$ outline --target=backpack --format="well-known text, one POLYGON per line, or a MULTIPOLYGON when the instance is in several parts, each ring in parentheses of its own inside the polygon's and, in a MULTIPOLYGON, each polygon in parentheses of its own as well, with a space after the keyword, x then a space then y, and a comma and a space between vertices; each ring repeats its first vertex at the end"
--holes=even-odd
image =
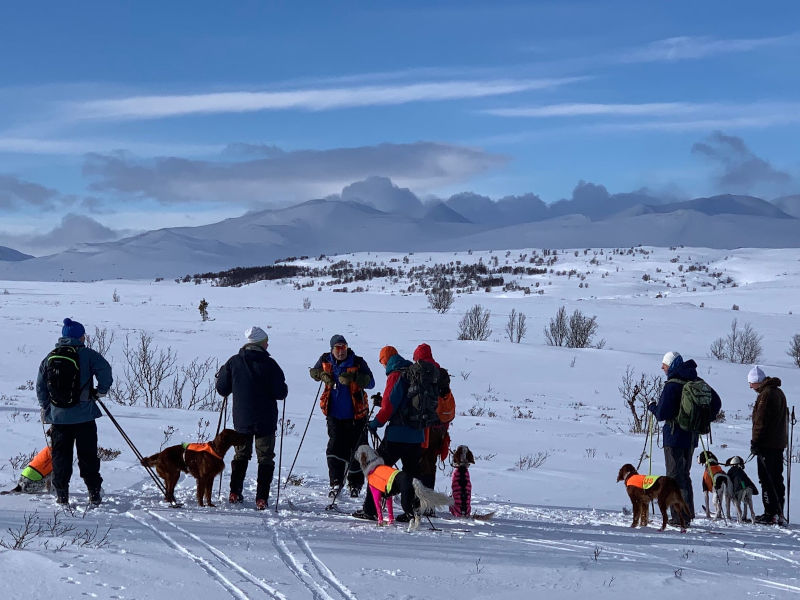
POLYGON ((456 406, 454 398, 450 388, 450 376, 446 369, 440 367, 439 389, 440 387, 437 408, 437 415, 440 423, 445 424, 449 423, 454 419, 456 406))
POLYGON ((414 429, 424 429, 440 422, 437 412, 440 389, 439 385, 440 371, 434 364, 426 361, 417 361, 407 368, 402 375, 406 380, 407 384, 406 400, 400 410, 403 424, 414 429))
POLYGON ((45 360, 45 379, 50 403, 59 408, 69 408, 77 405, 80 400, 82 389, 80 385, 80 366, 77 348, 73 346, 58 346, 48 354, 45 360))
POLYGON ((711 415, 712 389, 704 380, 700 379, 685 382, 677 379, 671 379, 670 382, 682 383, 681 399, 678 413, 674 422, 685 431, 704 435, 709 433, 712 420, 711 415))

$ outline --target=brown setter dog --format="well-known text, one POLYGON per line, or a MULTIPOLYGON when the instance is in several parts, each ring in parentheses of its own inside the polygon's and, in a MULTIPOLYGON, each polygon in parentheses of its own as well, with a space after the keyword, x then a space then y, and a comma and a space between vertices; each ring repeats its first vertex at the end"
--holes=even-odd
POLYGON ((648 522, 649 503, 653 500, 657 500, 662 517, 661 531, 665 530, 667 523, 667 508, 672 507, 679 516, 682 533, 686 530, 684 514, 690 515, 690 511, 682 496, 677 483, 673 478, 666 476, 656 476, 655 481, 646 489, 642 487, 642 483, 637 480, 641 477, 634 466, 630 464, 625 464, 619 470, 617 481, 625 481, 627 492, 632 503, 633 519, 631 527, 635 527, 639 524, 643 527, 647 526, 648 522))
POLYGON ((205 444, 182 444, 168 447, 158 453, 141 460, 143 466, 154 467, 159 476, 164 480, 166 489, 165 500, 171 503, 176 503, 174 491, 182 471, 193 476, 197 482, 196 498, 199 506, 207 505, 213 507, 211 496, 214 478, 224 469, 224 456, 230 447, 247 443, 251 437, 231 429, 223 429, 212 441, 205 444))

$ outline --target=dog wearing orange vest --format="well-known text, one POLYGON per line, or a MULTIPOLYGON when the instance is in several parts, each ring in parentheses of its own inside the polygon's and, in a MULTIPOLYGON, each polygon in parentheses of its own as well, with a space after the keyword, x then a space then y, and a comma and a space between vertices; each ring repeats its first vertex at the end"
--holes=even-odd
POLYGON ((142 459, 141 463, 148 467, 154 467, 159 476, 164 480, 166 490, 165 501, 175 503, 174 491, 182 471, 191 475, 197 480, 196 496, 198 505, 204 507, 204 498, 207 506, 213 507, 211 496, 214 478, 224 469, 224 456, 231 446, 239 445, 249 442, 249 436, 239 433, 232 429, 224 429, 211 441, 206 443, 182 444, 171 446, 151 456, 142 459))
POLYGON ((394 523, 393 503, 392 499, 396 494, 401 494, 401 504, 405 513, 409 516, 409 532, 418 529, 421 521, 421 515, 429 510, 433 510, 438 506, 448 506, 453 502, 452 498, 424 486, 418 479, 414 479, 405 472, 384 464, 383 460, 374 449, 367 445, 360 445, 356 451, 355 457, 361 467, 369 486, 369 490, 375 505, 379 526, 384 524, 382 501, 385 500, 390 525, 394 523))
MULTIPOLYGON (((713 491, 713 496, 715 511, 714 520, 724 519, 727 515, 727 519, 731 518, 730 510, 732 498, 732 486, 731 481, 724 469, 720 466, 717 457, 710 450, 703 450, 698 454, 697 463, 703 465, 702 489, 704 493, 705 504, 704 506, 707 518, 711 518, 709 504, 709 494, 713 491), (722 511, 724 506, 726 510, 722 511)), ((734 504, 740 523, 742 520, 741 510, 738 503, 734 504)))
POLYGON ((631 527, 636 527, 640 524, 644 528, 648 523, 649 503, 653 500, 657 500, 662 517, 661 531, 665 530, 668 521, 667 514, 667 508, 672 507, 679 516, 682 533, 686 531, 684 516, 690 514, 689 508, 683 498, 676 480, 668 476, 650 476, 640 475, 632 464, 625 464, 619 470, 617 482, 623 481, 632 504, 633 520, 631 527))

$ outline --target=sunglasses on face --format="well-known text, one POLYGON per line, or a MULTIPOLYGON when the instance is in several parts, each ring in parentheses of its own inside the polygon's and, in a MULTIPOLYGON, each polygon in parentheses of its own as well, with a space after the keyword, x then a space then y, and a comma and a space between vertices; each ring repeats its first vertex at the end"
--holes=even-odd
POLYGON ((336 344, 334 347, 335 350, 343 350, 347 349, 347 345, 345 344, 336 344))

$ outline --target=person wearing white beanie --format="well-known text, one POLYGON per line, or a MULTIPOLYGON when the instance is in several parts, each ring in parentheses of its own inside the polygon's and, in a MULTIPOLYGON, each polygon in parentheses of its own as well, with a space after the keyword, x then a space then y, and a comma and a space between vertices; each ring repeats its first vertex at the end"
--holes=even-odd
POLYGON ((762 490, 763 514, 755 517, 755 522, 767 524, 783 523, 785 490, 783 478, 783 453, 788 443, 787 426, 788 414, 786 397, 780 388, 781 382, 780 378, 766 376, 761 367, 756 365, 748 372, 747 379, 749 387, 758 395, 753 408, 752 419, 751 453, 757 457, 758 475, 762 490))
MULTIPOLYGON (((658 402, 651 402, 647 408, 654 416, 656 420, 665 422, 662 429, 666 474, 676 480, 681 491, 683 498, 690 510, 690 514, 684 515, 684 522, 688 524, 695 517, 692 485, 690 473, 692 464, 693 452, 698 444, 698 435, 677 425, 675 421, 679 412, 684 384, 689 381, 696 381, 700 379, 697 374, 697 363, 693 360, 684 361, 679 352, 669 351, 663 355, 661 367, 667 378, 658 402)), ((718 394, 711 388, 712 399, 710 408, 712 421, 716 417, 721 407, 721 400, 718 394)), ((670 525, 680 526, 680 516, 671 509, 670 525)))
POLYGON ((243 503, 243 488, 247 467, 252 455, 254 442, 258 466, 255 500, 255 509, 262 510, 267 509, 270 487, 274 472, 275 443, 278 418, 277 400, 285 400, 288 392, 283 371, 267 350, 268 344, 268 334, 256 325, 244 330, 246 344, 220 368, 216 378, 216 391, 223 396, 233 395, 232 411, 234 428, 237 432, 251 436, 248 443, 235 447, 235 454, 231 464, 229 503, 243 503))

